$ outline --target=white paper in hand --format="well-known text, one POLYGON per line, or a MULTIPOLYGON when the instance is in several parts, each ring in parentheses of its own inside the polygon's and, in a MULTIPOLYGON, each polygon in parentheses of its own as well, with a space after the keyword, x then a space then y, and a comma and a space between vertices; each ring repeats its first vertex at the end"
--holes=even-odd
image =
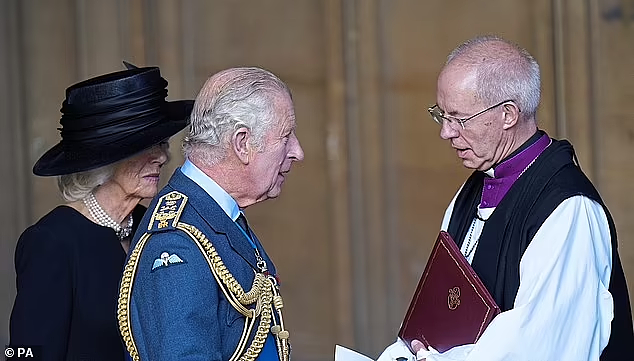
POLYGON ((335 361, 373 361, 372 359, 364 355, 340 345, 336 345, 335 350, 335 361))

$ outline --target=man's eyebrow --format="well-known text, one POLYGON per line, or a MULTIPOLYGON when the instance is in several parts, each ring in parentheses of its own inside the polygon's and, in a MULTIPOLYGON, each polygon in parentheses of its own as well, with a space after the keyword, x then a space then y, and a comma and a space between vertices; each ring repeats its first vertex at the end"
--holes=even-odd
POLYGON ((443 111, 443 114, 447 116, 447 115, 452 117, 457 118, 459 119, 462 114, 463 117, 467 117, 469 116, 465 113, 462 113, 462 112, 455 110, 453 110, 449 112, 443 111))
POLYGON ((437 105, 436 106, 439 111, 441 116, 444 117, 450 116, 451 117, 455 117, 456 113, 455 111, 453 112, 448 112, 444 109, 437 105))

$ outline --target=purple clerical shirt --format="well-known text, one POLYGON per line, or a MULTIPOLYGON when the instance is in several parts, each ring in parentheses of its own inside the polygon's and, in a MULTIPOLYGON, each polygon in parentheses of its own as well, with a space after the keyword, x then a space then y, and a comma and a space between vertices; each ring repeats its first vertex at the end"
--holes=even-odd
POLYGON ((519 177, 548 146, 551 142, 550 138, 546 133, 534 143, 511 158, 495 166, 491 170, 484 172, 488 175, 484 180, 481 202, 479 208, 489 208, 497 206, 514 183, 519 177))

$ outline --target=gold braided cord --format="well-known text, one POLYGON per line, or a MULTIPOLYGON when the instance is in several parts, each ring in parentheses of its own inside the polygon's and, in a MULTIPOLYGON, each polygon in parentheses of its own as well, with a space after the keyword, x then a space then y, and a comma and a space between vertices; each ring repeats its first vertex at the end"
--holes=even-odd
MULTIPOLYGON (((290 334, 284 328, 284 324, 282 315, 283 301, 281 296, 278 291, 277 287, 275 287, 276 283, 275 279, 269 276, 269 281, 272 283, 273 303, 274 306, 279 318, 279 325, 275 325, 275 338, 277 343, 278 355, 280 360, 290 360, 290 348, 288 340, 290 334)), ((275 317, 272 318, 275 320, 275 317)))
POLYGON ((207 261, 217 281, 227 288, 222 290, 234 307, 247 317, 257 317, 261 311, 257 310, 261 308, 256 306, 256 310, 248 309, 243 305, 251 305, 257 301, 260 294, 268 287, 265 276, 261 273, 256 273, 251 290, 248 292, 244 292, 243 288, 228 270, 221 258, 211 243, 202 232, 195 227, 184 223, 179 223, 177 227, 195 239, 196 239, 202 252, 208 256, 207 261))
POLYGON ((259 324, 251 344, 244 354, 237 360, 241 361, 254 361, 260 353, 263 347, 270 329, 271 321, 271 298, 270 294, 263 293, 262 300, 264 304, 259 324))
POLYGON ((123 274, 119 292, 117 311, 117 315, 120 332, 127 350, 130 354, 132 360, 136 361, 140 360, 137 348, 133 338, 130 326, 130 316, 128 312, 131 298, 132 287, 132 283, 135 277, 138 266, 138 259, 142 250, 150 236, 150 233, 145 233, 140 239, 138 243, 132 252, 126 265, 123 274))
POLYGON ((248 340, 248 335, 250 334, 256 318, 248 318, 247 316, 244 326, 242 334, 234 352, 229 360, 235 360, 239 355, 245 348, 248 340))
MULTIPOLYGON (((278 324, 272 314, 275 307, 280 319, 280 325, 276 326, 275 336, 281 361, 289 360, 288 331, 283 330, 281 311, 283 303, 278 293, 275 281, 261 273, 256 273, 250 290, 246 292, 226 267, 212 244, 202 232, 192 225, 178 222, 176 228, 187 234, 194 242, 199 249, 203 253, 213 275, 229 303, 239 312, 246 317, 244 328, 236 349, 230 361, 254 361, 262 350, 272 323, 278 324), (261 318, 250 346, 245 350, 248 339, 255 322, 256 316, 261 318), (246 307, 255 304, 254 308, 246 307)), ((131 254, 125 267, 119 293, 118 307, 117 311, 120 331, 127 349, 134 361, 139 361, 139 354, 133 338, 130 323, 129 309, 133 284, 138 266, 138 262, 141 253, 151 235, 146 232, 141 238, 131 254)))
MULTIPOLYGON (((254 361, 261 351, 269 331, 272 317, 271 310, 271 305, 273 294, 273 288, 269 280, 261 273, 256 273, 251 290, 245 293, 243 288, 228 270, 212 244, 202 232, 192 225, 179 222, 176 228, 182 230, 196 240, 198 245, 204 249, 210 268, 220 285, 228 300, 236 310, 244 309, 249 312, 241 312, 245 317, 253 319, 260 316, 260 322, 250 346, 238 361, 254 361), (255 310, 243 307, 256 303, 255 310)), ((250 331, 245 334, 244 332, 230 361, 234 361, 236 356, 243 352, 250 331)), ((246 319, 245 323, 250 321, 246 319)))
MULTIPOLYGON (((215 249, 207 239, 205 235, 195 227, 180 222, 177 227, 195 241, 195 243, 204 257, 210 268, 211 272, 225 297, 232 306, 246 318, 241 336, 230 360, 234 360, 243 352, 254 325, 256 317, 259 315, 259 307, 256 305, 255 309, 249 309, 245 307, 237 300, 235 295, 229 292, 226 287, 223 287, 223 283, 219 277, 217 269, 212 261, 212 259, 208 254, 213 252, 217 255, 215 249)), ((258 273, 254 279, 253 288, 259 283, 258 279, 258 273)), ((242 287, 238 284, 239 289, 235 291, 239 294, 244 294, 242 287)), ((217 259, 222 263, 220 257, 217 259)))
MULTIPOLYGON (((215 249, 207 239, 205 235, 197 229, 195 227, 179 223, 176 227, 186 233, 190 238, 194 239, 197 246, 205 258, 216 281, 219 285, 226 298, 233 307, 239 312, 246 317, 257 317, 256 309, 251 309, 244 307, 242 303, 238 300, 236 295, 244 295, 245 293, 239 283, 237 285, 233 290, 227 289, 227 287, 223 287, 224 282, 219 276, 216 262, 214 262, 212 256, 208 255, 210 250, 214 252, 221 263, 222 262, 215 249)), ((253 283, 253 288, 259 285, 260 281, 257 280, 257 273, 253 283)))
MULTIPOLYGON (((248 314, 242 313, 248 318, 253 318, 260 316, 260 323, 257 329, 251 344, 246 351, 238 360, 243 361, 252 361, 256 359, 262 349, 270 328, 271 320, 271 305, 273 294, 273 290, 270 283, 262 273, 256 273, 254 279, 252 287, 249 292, 244 292, 243 288, 228 270, 212 244, 202 232, 192 225, 179 222, 176 228, 182 230, 196 240, 198 246, 204 248, 210 268, 217 280, 220 279, 220 285, 232 306, 238 310, 242 309, 249 310, 248 314), (254 304, 252 303, 256 303, 255 311, 247 309, 243 306, 254 304), (227 288, 227 293, 224 288, 227 288)), ((246 340, 250 332, 243 334, 239 342, 234 356, 241 354, 246 344, 246 340)), ((246 319, 245 323, 250 321, 246 319)), ((234 360, 233 356, 230 361, 234 360)))

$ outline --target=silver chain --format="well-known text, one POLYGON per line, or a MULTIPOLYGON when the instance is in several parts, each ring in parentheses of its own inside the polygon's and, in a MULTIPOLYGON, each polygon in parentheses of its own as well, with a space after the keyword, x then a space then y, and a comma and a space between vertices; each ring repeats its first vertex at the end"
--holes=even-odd
POLYGON ((133 219, 131 213, 127 218, 127 224, 123 226, 110 217, 98 203, 93 193, 91 191, 83 200, 83 202, 86 206, 91 216, 99 225, 113 229, 120 240, 121 240, 129 236, 132 232, 133 219))

